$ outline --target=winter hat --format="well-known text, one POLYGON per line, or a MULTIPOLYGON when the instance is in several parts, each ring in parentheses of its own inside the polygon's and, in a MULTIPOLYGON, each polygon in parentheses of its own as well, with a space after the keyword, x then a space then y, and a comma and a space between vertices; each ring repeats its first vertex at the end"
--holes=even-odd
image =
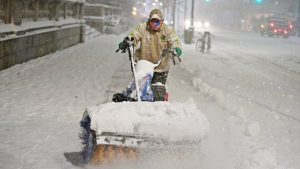
POLYGON ((153 19, 163 20, 163 15, 161 11, 162 10, 157 9, 153 9, 150 13, 149 18, 150 20, 153 19))

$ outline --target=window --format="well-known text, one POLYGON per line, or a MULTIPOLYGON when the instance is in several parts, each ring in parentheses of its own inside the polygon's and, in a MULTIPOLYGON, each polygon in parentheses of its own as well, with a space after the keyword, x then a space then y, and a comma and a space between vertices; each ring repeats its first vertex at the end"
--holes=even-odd
POLYGON ((35 14, 35 9, 34 11, 35 4, 36 2, 32 0, 28 0, 30 1, 23 1, 22 7, 23 5, 24 7, 24 9, 22 11, 22 22, 28 22, 33 21, 35 14))
POLYGON ((49 5, 47 1, 45 0, 40 0, 39 3, 39 8, 38 17, 42 20, 49 19, 49 5))
POLYGON ((0 24, 3 24, 4 23, 5 13, 5 9, 4 11, 5 7, 3 6, 5 6, 4 2, 5 3, 4 1, 6 0, 0 0, 0 24))

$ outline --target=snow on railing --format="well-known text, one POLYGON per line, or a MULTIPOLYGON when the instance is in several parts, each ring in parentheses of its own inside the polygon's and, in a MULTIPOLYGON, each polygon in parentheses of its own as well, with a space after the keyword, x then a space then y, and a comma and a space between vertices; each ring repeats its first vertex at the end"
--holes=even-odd
POLYGON ((51 20, 47 20, 36 22, 30 22, 24 23, 21 25, 17 26, 13 24, 4 24, 0 25, 0 40, 5 39, 15 35, 18 34, 22 35, 23 34, 36 31, 38 30, 43 31, 45 31, 49 29, 58 28, 62 28, 67 26, 83 24, 84 22, 85 21, 81 20, 69 17, 69 18, 63 20, 55 21, 51 20))
POLYGON ((101 4, 97 4, 85 3, 85 6, 89 6, 100 7, 107 8, 118 9, 122 9, 120 7, 112 6, 113 5, 101 4))
POLYGON ((85 3, 87 1, 83 0, 67 0, 65 1, 74 2, 85 3))

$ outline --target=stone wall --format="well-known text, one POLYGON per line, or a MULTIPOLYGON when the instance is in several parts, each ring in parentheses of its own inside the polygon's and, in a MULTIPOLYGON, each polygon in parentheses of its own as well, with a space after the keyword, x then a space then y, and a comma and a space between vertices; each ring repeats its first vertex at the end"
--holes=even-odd
POLYGON ((76 44, 80 43, 81 39, 81 32, 82 26, 78 25, 73 27, 50 31, 32 35, 17 37, 18 38, 9 39, 4 41, 0 41, 0 70, 6 69, 12 66, 43 56, 47 54, 52 53, 58 50, 63 49, 76 44))
POLYGON ((0 71, 21 63, 43 56, 79 43, 84 42, 84 28, 85 28, 83 19, 83 7, 85 0, 8 0, 0 0, 0 71))

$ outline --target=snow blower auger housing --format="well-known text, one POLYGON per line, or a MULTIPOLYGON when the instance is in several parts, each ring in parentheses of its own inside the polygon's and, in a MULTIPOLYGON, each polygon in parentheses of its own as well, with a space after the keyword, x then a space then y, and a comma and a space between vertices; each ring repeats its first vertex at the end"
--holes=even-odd
MULTIPOLYGON (((209 124, 206 118, 197 108, 196 104, 192 101, 184 103, 156 102, 145 100, 137 78, 141 75, 136 70, 136 64, 133 57, 134 53, 133 42, 128 39, 124 39, 127 48, 121 52, 128 52, 131 63, 131 67, 134 79, 132 83, 136 96, 134 98, 128 97, 124 102, 111 102, 87 108, 82 118, 81 123, 82 131, 80 137, 84 146, 82 153, 82 158, 84 163, 89 163, 96 164, 114 160, 119 158, 124 159, 137 159, 142 155, 140 150, 156 148, 160 149, 169 146, 177 146, 199 144, 209 129, 209 124)), ((150 64, 150 69, 154 69, 155 65, 150 64)), ((171 52, 173 49, 168 49, 164 52, 171 52)))
POLYGON ((82 135, 81 137, 85 146, 82 152, 82 156, 85 163, 99 163, 112 160, 119 158, 130 159, 137 159, 141 155, 139 150, 172 148, 185 147, 199 145, 201 141, 206 135, 209 129, 209 124, 205 116, 197 108, 196 104, 193 102, 180 103, 160 102, 120 102, 118 103, 111 102, 88 108, 87 109, 81 121, 82 131, 82 135))

